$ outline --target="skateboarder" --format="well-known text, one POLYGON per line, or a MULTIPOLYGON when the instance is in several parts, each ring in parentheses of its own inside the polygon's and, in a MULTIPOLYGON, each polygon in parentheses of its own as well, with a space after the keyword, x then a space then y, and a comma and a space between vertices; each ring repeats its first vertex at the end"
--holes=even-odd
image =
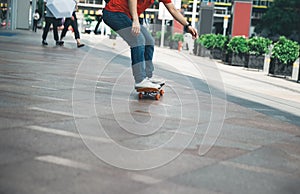
MULTIPOLYGON (((139 15, 145 11, 154 1, 152 0, 130 0, 126 1, 120 0, 110 0, 106 5, 103 14, 103 21, 115 31, 129 44, 131 51, 132 70, 135 81, 135 88, 160 88, 162 83, 165 81, 159 80, 153 78, 153 72, 154 68, 152 63, 154 48, 154 42, 153 38, 146 28, 139 23, 139 15)), ((160 0, 158 1, 163 2, 166 7, 173 17, 180 23, 184 26, 186 31, 192 34, 193 38, 196 38, 198 35, 196 30, 187 22, 183 16, 175 7, 171 0, 160 0)))

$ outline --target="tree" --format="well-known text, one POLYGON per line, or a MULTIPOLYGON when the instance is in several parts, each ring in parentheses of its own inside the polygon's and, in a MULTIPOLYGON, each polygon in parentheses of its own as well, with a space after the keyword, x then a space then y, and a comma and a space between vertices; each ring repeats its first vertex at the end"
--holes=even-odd
POLYGON ((279 36, 283 35, 299 42, 300 40, 299 33, 300 35, 300 0, 274 0, 273 4, 269 8, 255 28, 255 32, 267 37, 271 38, 275 36, 279 37, 279 36))

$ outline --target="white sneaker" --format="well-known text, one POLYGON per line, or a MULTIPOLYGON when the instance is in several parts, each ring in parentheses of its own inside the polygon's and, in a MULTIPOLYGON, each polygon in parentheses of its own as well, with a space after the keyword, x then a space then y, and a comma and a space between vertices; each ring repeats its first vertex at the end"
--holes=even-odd
POLYGON ((151 82, 148 78, 145 78, 144 80, 140 82, 135 84, 135 89, 144 88, 155 88, 159 89, 161 86, 159 84, 155 84, 151 82))
POLYGON ((155 83, 153 84, 157 84, 161 86, 165 84, 165 80, 155 77, 150 77, 152 78, 148 78, 150 82, 155 83))

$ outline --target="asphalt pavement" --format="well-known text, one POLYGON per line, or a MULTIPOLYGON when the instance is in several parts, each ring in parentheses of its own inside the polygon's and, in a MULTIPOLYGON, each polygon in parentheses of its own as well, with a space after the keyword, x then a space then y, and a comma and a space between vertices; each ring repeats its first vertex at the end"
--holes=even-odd
POLYGON ((158 101, 150 97, 140 100, 134 88, 130 62, 130 49, 120 37, 114 40, 102 35, 81 34, 82 43, 87 46, 77 49, 73 35, 69 32, 66 37, 64 46, 56 46, 51 31, 48 36, 48 46, 41 46, 41 29, 37 33, 22 30, 12 31, 0 30, 0 194, 68 194, 73 193, 84 194, 145 194, 149 193, 183 194, 295 194, 300 192, 300 84, 290 80, 269 76, 265 72, 236 66, 227 65, 219 61, 192 55, 186 50, 180 51, 156 47, 154 57, 155 75, 166 80, 165 93, 158 101))

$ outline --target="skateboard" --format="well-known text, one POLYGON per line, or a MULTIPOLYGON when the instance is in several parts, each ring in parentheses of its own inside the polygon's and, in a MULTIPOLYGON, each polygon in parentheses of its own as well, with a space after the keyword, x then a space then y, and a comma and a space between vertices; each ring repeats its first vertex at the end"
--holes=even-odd
POLYGON ((135 90, 138 92, 139 92, 139 99, 141 99, 145 96, 150 96, 155 98, 155 100, 159 100, 161 96, 165 95, 164 94, 164 90, 162 89, 162 85, 160 88, 139 88, 135 90))

